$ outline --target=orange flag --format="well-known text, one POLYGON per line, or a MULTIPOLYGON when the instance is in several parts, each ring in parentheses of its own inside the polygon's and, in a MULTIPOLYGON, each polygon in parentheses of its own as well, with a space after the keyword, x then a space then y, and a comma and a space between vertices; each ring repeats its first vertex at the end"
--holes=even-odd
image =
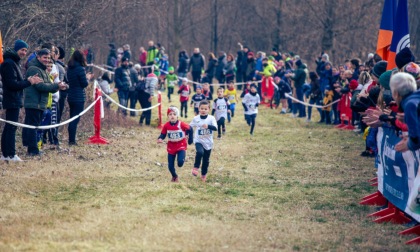
POLYGON ((3 63, 4 59, 3 56, 3 46, 1 32, 0 33, 0 64, 3 63))

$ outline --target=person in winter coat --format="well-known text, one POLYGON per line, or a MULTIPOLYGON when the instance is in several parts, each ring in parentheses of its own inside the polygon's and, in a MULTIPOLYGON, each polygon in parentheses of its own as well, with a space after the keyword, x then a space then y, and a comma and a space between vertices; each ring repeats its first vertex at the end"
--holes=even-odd
MULTIPOLYGON (((294 82, 295 93, 298 100, 303 102, 303 86, 305 83, 306 78, 306 74, 305 69, 306 69, 306 65, 301 62, 301 60, 297 60, 295 64, 296 65, 296 69, 294 73, 292 74, 288 74, 294 82)), ((306 117, 305 106, 299 103, 294 103, 293 110, 293 114, 298 117, 303 118, 301 117, 306 117), (298 116, 297 112, 299 112, 298 116)))
POLYGON ((233 55, 229 53, 227 56, 227 62, 223 70, 224 76, 225 74, 226 82, 229 83, 233 81, 234 81, 235 77, 235 64, 234 57, 233 55))
POLYGON ((118 65, 118 59, 115 47, 116 46, 112 43, 109 44, 110 50, 107 59, 107 69, 111 71, 113 71, 118 65))
POLYGON ((189 60, 188 54, 187 54, 185 50, 181 50, 179 53, 178 58, 179 56, 178 63, 178 67, 177 71, 179 79, 178 84, 179 88, 182 84, 182 79, 185 78, 186 78, 188 70, 189 60))
MULTIPOLYGON (((51 80, 46 71, 47 65, 51 62, 50 54, 50 50, 46 49, 41 49, 37 54, 36 58, 31 61, 28 65, 29 67, 26 74, 28 79, 33 76, 37 76, 41 78, 42 82, 36 85, 32 85, 24 89, 25 125, 39 126, 42 119, 43 111, 47 108, 47 104, 49 99, 49 94, 57 92, 60 88, 65 89, 66 85, 62 83, 52 83, 51 80)), ((24 128, 22 135, 23 145, 27 146, 28 156, 38 156, 42 154, 38 149, 37 140, 37 133, 35 129, 24 128)), ((79 53, 83 56, 83 52, 79 53)))
POLYGON ((129 62, 131 60, 131 56, 132 54, 130 49, 130 45, 129 44, 125 44, 123 47, 123 57, 124 57, 128 58, 129 62))
MULTIPOLYGON (((247 55, 249 51, 249 48, 246 46, 244 46, 240 43, 237 44, 240 46, 240 50, 237 52, 236 65, 237 72, 236 73, 236 80, 238 83, 247 81, 247 77, 246 73, 247 67, 247 55)), ((239 85, 237 86, 238 90, 242 90, 242 85, 239 85)))
MULTIPOLYGON (((200 52, 199 48, 194 48, 194 50, 193 54, 190 59, 188 68, 189 72, 191 69, 191 73, 193 80, 193 82, 200 82, 201 76, 201 74, 205 67, 205 62, 204 57, 200 52)), ((196 83, 193 83, 193 87, 195 93, 196 90, 196 83)))
MULTIPOLYGON (((149 46, 147 52, 147 57, 146 62, 147 66, 153 66, 154 64, 154 59, 158 57, 159 51, 155 46, 153 41, 149 41, 148 44, 149 46)), ((151 68, 148 68, 149 72, 150 74, 151 72, 151 68)))
MULTIPOLYGON (((99 85, 101 89, 103 94, 109 95, 113 93, 113 89, 112 89, 110 84, 112 83, 111 78, 110 80, 109 73, 105 71, 101 78, 101 80, 99 83, 99 85)), ((109 100, 106 100, 105 96, 103 96, 104 104, 106 108, 109 108, 111 103, 109 100)))
MULTIPOLYGON (((205 73, 205 77, 206 81, 203 80, 203 84, 205 82, 211 84, 213 83, 213 79, 215 75, 215 71, 217 66, 217 59, 213 53, 211 51, 208 55, 209 59, 205 73)), ((213 87, 214 86, 210 85, 210 92, 213 93, 213 87)))
MULTIPOLYGON (((143 109, 149 108, 151 107, 153 98, 155 94, 155 89, 158 83, 158 77, 154 74, 154 70, 152 66, 151 72, 147 76, 145 82, 145 87, 146 89, 140 92, 139 93, 139 101, 143 109)), ((150 126, 151 120, 151 111, 150 109, 143 112, 140 118, 139 124, 142 126, 145 119, 146 126, 150 126)))
POLYGON ((420 106, 420 90, 417 90, 417 86, 416 81, 413 76, 407 73, 397 73, 391 77, 390 85, 392 96, 401 110, 404 114, 404 121, 408 127, 408 137, 402 139, 395 147, 395 151, 403 152, 408 150, 415 151, 420 149, 420 118, 419 114, 420 106))
POLYGON ((255 76, 256 66, 255 58, 254 57, 254 53, 252 52, 248 52, 247 56, 246 67, 245 73, 246 77, 246 81, 252 81, 255 76))
MULTIPOLYGON (((310 84, 311 88, 309 96, 309 104, 322 105, 322 95, 318 76, 315 72, 311 72, 309 73, 310 79, 310 84)), ((307 122, 311 121, 312 110, 312 106, 308 106, 308 113, 307 122)), ((319 107, 317 109, 320 115, 320 118, 322 118, 322 111, 319 107)))
POLYGON ((144 66, 147 65, 147 53, 144 47, 140 47, 139 50, 140 54, 139 57, 139 61, 140 65, 144 66))
MULTIPOLYGON (((129 99, 130 105, 130 109, 135 109, 138 99, 138 91, 136 90, 136 86, 139 81, 139 73, 133 64, 133 62, 129 62, 130 79, 131 85, 129 88, 128 101, 129 99)), ((132 111, 130 111, 130 116, 132 117, 136 116, 136 112, 132 111)))
MULTIPOLYGON (((0 68, 1 82, 0 91, 1 89, 0 96, 4 99, 0 99, 0 109, 1 107, 1 102, 5 110, 6 120, 9 121, 18 122, 20 108, 22 107, 23 90, 31 85, 40 83, 42 81, 39 76, 32 77, 25 80, 21 72, 20 60, 25 58, 29 46, 23 40, 16 40, 14 48, 15 49, 7 48, 3 55, 4 61, 0 68)), ((1 140, 1 149, 2 153, 1 160, 20 161, 22 160, 16 155, 16 150, 15 146, 16 142, 16 134, 17 126, 6 123, 3 130, 1 140)))
MULTIPOLYGON (((67 76, 69 83, 68 96, 67 98, 70 109, 70 118, 79 115, 83 111, 86 98, 85 88, 89 85, 88 80, 92 78, 92 74, 86 72, 84 67, 86 66, 86 60, 84 56, 80 50, 76 50, 72 55, 68 63, 68 69, 67 76)), ((77 119, 68 124, 69 140, 69 145, 77 145, 76 138, 77 127, 80 117, 77 118, 77 119)))
MULTIPOLYGON (((130 74, 129 62, 128 58, 123 57, 122 62, 120 67, 116 69, 115 74, 115 89, 114 91, 118 92, 118 96, 120 104, 125 107, 127 107, 128 103, 129 95, 129 90, 132 85, 130 74)), ((120 110, 118 111, 122 111, 123 115, 127 115, 127 111, 124 109, 120 110)))
POLYGON ((220 53, 219 51, 219 55, 216 69, 215 74, 216 79, 217 79, 220 84, 224 84, 225 82, 225 76, 223 72, 223 70, 225 67, 227 63, 226 56, 225 52, 221 51, 220 53))

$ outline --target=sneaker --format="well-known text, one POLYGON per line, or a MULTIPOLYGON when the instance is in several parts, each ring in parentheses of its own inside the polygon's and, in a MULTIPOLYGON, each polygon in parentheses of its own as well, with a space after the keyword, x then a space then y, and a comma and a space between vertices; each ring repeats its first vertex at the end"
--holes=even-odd
POLYGON ((280 114, 286 114, 286 112, 285 111, 281 111, 280 114))
POLYGON ((15 154, 13 158, 9 158, 9 161, 18 162, 22 162, 23 160, 16 155, 15 154))
POLYGON ((185 114, 185 118, 189 117, 187 116, 189 115, 185 114))
POLYGON ((222 134, 225 135, 226 131, 226 129, 224 127, 222 130, 222 134))
POLYGON ((217 139, 221 139, 221 135, 219 135, 218 134, 217 139))
POLYGON ((192 170, 192 174, 193 176, 197 176, 199 172, 199 169, 197 168, 193 168, 192 170))
POLYGON ((311 119, 306 119, 305 121, 308 123, 312 122, 311 121, 311 119))
POLYGON ((8 161, 11 159, 9 157, 5 157, 2 155, 0 159, 2 161, 8 161))
POLYGON ((76 146, 79 145, 75 142, 69 142, 68 145, 71 146, 76 146))
POLYGON ((201 177, 201 181, 204 182, 206 182, 206 175, 202 175, 201 177))
POLYGON ((39 153, 28 153, 27 156, 34 157, 39 157, 43 155, 44 153, 41 151, 37 152, 39 153))
POLYGON ((289 117, 293 118, 297 118, 297 114, 293 114, 289 117))
POLYGON ((178 177, 172 177, 171 182, 179 182, 179 181, 178 177))

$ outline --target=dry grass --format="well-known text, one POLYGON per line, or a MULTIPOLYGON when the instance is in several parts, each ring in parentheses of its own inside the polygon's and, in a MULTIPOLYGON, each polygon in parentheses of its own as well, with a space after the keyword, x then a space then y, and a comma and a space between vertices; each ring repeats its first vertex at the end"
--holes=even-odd
MULTIPOLYGON (((1 163, 0 192, 0 251, 20 250, 29 251, 102 251, 106 250, 121 251, 324 251, 413 251, 417 249, 403 244, 408 238, 396 235, 405 227, 390 224, 380 225, 372 223, 366 215, 374 211, 372 207, 359 206, 357 202, 364 196, 374 191, 366 181, 374 175, 373 160, 358 157, 363 147, 362 139, 351 132, 344 132, 279 115, 275 111, 263 108, 257 119, 255 137, 250 137, 239 105, 237 114, 232 123, 227 126, 227 135, 216 143, 211 159, 208 183, 204 184, 190 175, 194 154, 193 145, 188 151, 188 160, 183 168, 179 169, 180 184, 169 183, 170 175, 167 169, 166 146, 155 144, 159 131, 155 128, 132 126, 116 127, 106 124, 103 135, 111 140, 111 144, 107 146, 84 145, 72 148, 67 152, 48 151, 41 160, 34 159, 21 163, 1 163)), ((93 133, 87 129, 79 134, 80 140, 85 139, 93 133)), ((19 147, 19 155, 25 151, 19 147)))

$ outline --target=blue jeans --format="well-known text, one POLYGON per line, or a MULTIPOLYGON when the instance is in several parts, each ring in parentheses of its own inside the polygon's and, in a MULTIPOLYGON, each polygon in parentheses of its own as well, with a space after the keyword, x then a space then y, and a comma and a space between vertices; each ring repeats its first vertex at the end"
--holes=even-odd
MULTIPOLYGON (((16 134, 17 126, 7 123, 6 123, 3 130, 1 140, 1 150, 4 157, 11 157, 13 158, 16 154, 16 150, 15 146, 16 144, 16 134)), ((10 109, 6 109, 6 120, 16 122, 18 122, 20 109, 18 108, 8 108, 10 109)))
MULTIPOLYGON (((296 114, 299 112, 298 117, 306 117, 305 107, 303 104, 297 103, 293 103, 293 113, 296 114)), ((298 100, 303 102, 304 100, 303 98, 304 94, 303 89, 301 86, 300 88, 296 88, 296 97, 298 100)))
MULTIPOLYGON (((315 99, 310 99, 309 102, 309 104, 322 105, 320 100, 316 101, 315 99)), ((312 110, 312 106, 308 106, 308 120, 311 120, 312 110)), ((317 109, 320 114, 320 119, 322 116, 322 109, 318 108, 317 109)))
POLYGON ((182 167, 184 164, 185 159, 186 155, 186 151, 184 150, 180 150, 174 155, 168 153, 168 168, 173 178, 174 177, 178 177, 175 167, 175 159, 177 159, 177 163, 178 167, 182 167))
MULTIPOLYGON (((129 93, 129 91, 125 91, 119 90, 118 92, 118 96, 120 105, 124 106, 125 107, 129 106, 128 105, 129 93)), ((127 111, 125 109, 121 109, 119 108, 120 112, 121 110, 124 115, 127 115, 127 111)))

